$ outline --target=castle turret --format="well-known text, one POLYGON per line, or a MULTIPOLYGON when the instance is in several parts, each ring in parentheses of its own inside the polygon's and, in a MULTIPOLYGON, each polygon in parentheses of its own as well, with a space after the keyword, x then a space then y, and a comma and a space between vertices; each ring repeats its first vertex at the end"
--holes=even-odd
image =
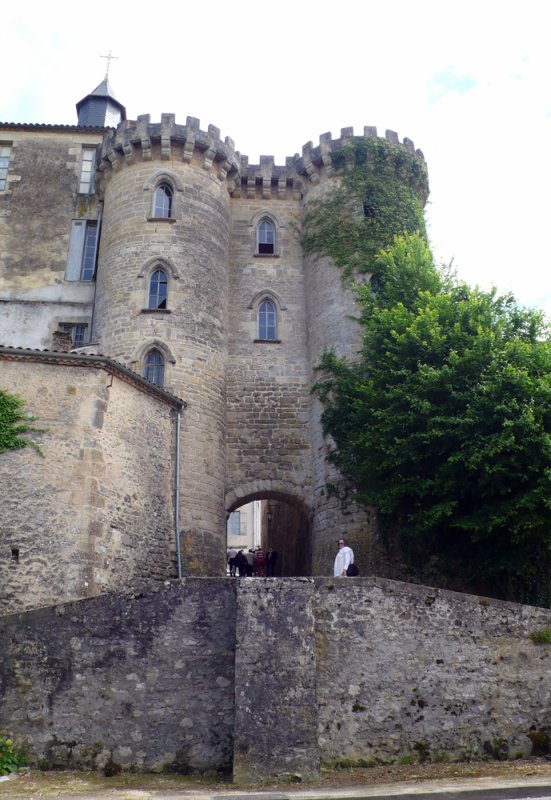
POLYGON ((229 182, 239 166, 231 140, 221 141, 218 129, 212 126, 201 132, 198 119, 188 117, 185 125, 177 125, 173 114, 162 114, 161 123, 152 124, 148 115, 138 117, 137 122, 123 122, 104 140, 99 167, 104 208, 98 267, 94 338, 99 339, 100 349, 186 400, 187 407, 181 438, 183 461, 180 502, 185 571, 222 573, 225 554, 224 484, 225 480, 225 397, 230 219, 229 182))
MULTIPOLYGON (((312 384, 321 377, 316 368, 325 352, 329 351, 351 360, 357 357, 361 346, 361 332, 357 321, 359 309, 355 301, 354 283, 370 280, 367 252, 389 245, 394 235, 422 225, 422 211, 429 191, 424 154, 407 138, 400 142, 395 132, 387 130, 384 138, 378 137, 376 127, 365 127, 362 136, 355 136, 352 128, 342 128, 340 138, 333 139, 330 134, 323 134, 317 147, 310 142, 303 147, 302 157, 295 162, 296 171, 303 180, 303 213, 305 219, 314 207, 316 216, 313 249, 305 253, 304 259, 308 352, 312 384), (362 238, 365 246, 347 258, 348 268, 338 267, 330 254, 332 247, 322 241, 323 227, 319 220, 324 200, 338 187, 342 189, 342 203, 333 227, 342 236, 346 225, 350 226, 350 243, 362 238), (406 204, 413 209, 410 221, 404 211, 406 204), (343 175, 355 173, 355 178, 347 182, 343 175), (386 241, 380 241, 382 229, 386 234, 386 241)), ((326 458, 328 451, 320 423, 321 406, 316 397, 311 396, 310 433, 312 452, 312 533, 314 574, 323 574, 335 553, 335 539, 348 535, 354 544, 357 559, 364 569, 371 568, 378 559, 377 570, 381 571, 381 553, 377 552, 376 520, 365 510, 348 506, 345 514, 336 493, 328 493, 328 486, 342 487, 342 478, 326 458)))

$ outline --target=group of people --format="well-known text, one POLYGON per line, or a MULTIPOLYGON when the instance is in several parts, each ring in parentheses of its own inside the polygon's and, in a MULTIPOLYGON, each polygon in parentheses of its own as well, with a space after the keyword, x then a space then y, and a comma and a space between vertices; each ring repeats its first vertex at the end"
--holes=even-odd
POLYGON ((253 549, 236 551, 235 548, 230 548, 227 552, 227 560, 230 576, 249 577, 257 576, 260 577, 274 577, 276 573, 276 568, 278 557, 278 553, 269 547, 266 553, 262 548, 253 549))
MULTIPOLYGON (((238 551, 233 547, 227 550, 227 562, 230 576, 238 577, 274 577, 276 573, 276 567, 278 559, 278 553, 269 547, 266 553, 260 546, 257 550, 250 549, 246 552, 242 549, 238 551)), ((354 564, 354 551, 349 547, 345 536, 337 540, 338 551, 335 558, 333 572, 334 577, 345 577, 358 575, 358 571, 354 564)))

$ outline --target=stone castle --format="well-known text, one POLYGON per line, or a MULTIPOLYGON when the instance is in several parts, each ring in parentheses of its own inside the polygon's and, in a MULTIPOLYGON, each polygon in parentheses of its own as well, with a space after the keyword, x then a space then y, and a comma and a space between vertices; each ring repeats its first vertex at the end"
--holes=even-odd
MULTIPOLYGON (((148 115, 127 121, 125 108, 115 97, 107 79, 77 104, 78 125, 3 123, 0 128, 0 351, 2 388, 20 395, 45 432, 37 436, 44 458, 29 448, 3 455, 0 584, 8 588, 0 601, 5 611, 97 595, 148 578, 224 574, 227 515, 249 501, 262 498, 272 503, 271 544, 288 552, 286 576, 329 574, 337 537, 346 533, 355 545, 358 560, 367 568, 376 553, 374 520, 360 510, 343 511, 326 486, 338 480, 327 463, 317 401, 311 393, 317 363, 327 349, 352 356, 359 343, 353 294, 330 259, 305 256, 297 233, 304 210, 339 181, 331 159, 355 133, 347 127, 336 140, 326 134, 278 167, 268 155, 253 165, 211 124, 205 131, 193 116, 180 125, 171 113, 152 123, 148 115)), ((386 140, 424 160, 411 141, 387 130, 386 140)), ((377 137, 375 128, 364 128, 363 137, 377 137)))
MULTIPOLYGON (((235 782, 316 778, 322 764, 347 766, 485 758, 513 758, 550 751, 550 650, 535 643, 534 634, 551 626, 551 611, 372 577, 341 580, 319 576, 330 572, 336 537, 348 533, 364 572, 377 564, 376 522, 358 509, 343 510, 326 486, 339 480, 328 467, 317 402, 310 392, 317 363, 326 348, 352 356, 359 345, 352 292, 330 259, 305 257, 297 234, 303 213, 339 181, 332 158, 354 134, 345 128, 337 140, 327 134, 279 167, 267 156, 254 166, 211 126, 204 132, 194 117, 179 125, 170 113, 154 124, 146 115, 131 123, 106 80, 78 104, 78 125, 0 124, 0 387, 23 398, 42 431, 34 435, 43 455, 29 447, 0 455, 0 728, 27 750, 30 763, 49 768, 165 770, 232 774, 235 782), (283 578, 224 579, 227 515, 244 503, 264 499, 272 511, 270 542, 290 553, 283 578)), ((420 165, 423 155, 388 131, 391 147, 408 149, 420 165)))

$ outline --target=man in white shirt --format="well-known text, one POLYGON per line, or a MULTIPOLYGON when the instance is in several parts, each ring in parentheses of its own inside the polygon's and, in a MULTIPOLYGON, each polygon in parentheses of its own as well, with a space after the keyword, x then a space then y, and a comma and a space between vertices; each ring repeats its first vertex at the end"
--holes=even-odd
POLYGON ((339 550, 336 556, 334 564, 334 577, 346 577, 348 565, 354 562, 354 554, 351 548, 347 544, 347 540, 342 536, 337 542, 339 550))

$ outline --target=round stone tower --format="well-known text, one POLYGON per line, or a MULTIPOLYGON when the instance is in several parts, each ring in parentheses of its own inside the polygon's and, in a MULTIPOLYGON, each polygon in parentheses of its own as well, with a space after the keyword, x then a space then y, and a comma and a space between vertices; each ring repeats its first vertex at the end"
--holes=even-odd
MULTIPOLYGON (((329 489, 342 487, 342 477, 326 459, 328 451, 323 435, 320 418, 322 407, 315 395, 311 397, 310 420, 310 438, 312 458, 312 520, 313 574, 324 574, 335 555, 335 541, 342 536, 348 537, 364 575, 367 571, 385 574, 385 553, 378 540, 376 519, 372 513, 352 505, 344 509, 337 495, 329 489)), ((352 284, 369 280, 369 273, 346 275, 329 257, 317 254, 304 256, 304 269, 308 354, 312 384, 321 377, 316 368, 324 352, 332 351, 338 356, 353 360, 361 347, 361 331, 355 318, 360 316, 352 284)), ((364 127, 363 137, 355 137, 352 128, 342 129, 340 138, 332 139, 331 134, 323 134, 317 147, 310 142, 303 147, 302 157, 295 162, 295 169, 302 180, 303 208, 306 212, 311 204, 326 199, 339 181, 340 169, 335 165, 348 162, 347 148, 364 139, 377 139, 377 130, 372 127, 364 127)), ((427 176, 423 153, 407 138, 400 142, 396 133, 387 130, 385 139, 391 150, 396 147, 394 159, 398 166, 404 159, 395 156, 403 149, 411 154, 415 173, 427 176)), ((426 203, 428 191, 425 179, 419 182, 420 189, 412 190, 423 207, 426 203)), ((396 166, 396 178, 409 188, 410 176, 405 168, 396 166)), ((356 213, 349 207, 347 213, 366 214, 360 200, 356 213)))
POLYGON ((99 168, 100 196, 103 202, 93 337, 102 351, 185 399, 187 405, 180 438, 183 468, 180 480, 180 527, 186 572, 221 574, 225 563, 225 447, 224 443, 227 336, 228 274, 230 242, 230 199, 228 188, 239 167, 232 140, 221 141, 219 130, 211 125, 206 132, 200 130, 198 120, 188 117, 185 125, 177 125, 173 114, 163 114, 160 124, 151 124, 149 115, 140 116, 136 122, 123 121, 103 142, 99 168))

